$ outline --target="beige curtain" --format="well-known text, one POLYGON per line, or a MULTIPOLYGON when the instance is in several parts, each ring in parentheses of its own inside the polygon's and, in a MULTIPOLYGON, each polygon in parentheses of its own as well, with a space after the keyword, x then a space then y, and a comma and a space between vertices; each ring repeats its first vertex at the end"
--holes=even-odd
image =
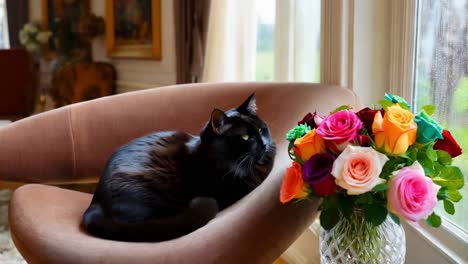
POLYGON ((211 2, 208 31, 208 36, 203 77, 204 82, 255 81, 256 32, 256 26, 257 24, 255 10, 256 0, 217 0, 211 2))
POLYGON ((275 38, 275 52, 274 56, 275 74, 275 81, 292 81, 319 82, 320 52, 320 0, 276 0, 275 38))

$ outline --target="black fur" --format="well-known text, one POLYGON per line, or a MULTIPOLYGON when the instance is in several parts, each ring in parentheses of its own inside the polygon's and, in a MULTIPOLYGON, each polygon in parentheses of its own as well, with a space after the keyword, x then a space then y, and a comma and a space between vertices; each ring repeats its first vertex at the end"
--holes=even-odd
POLYGON ((266 178, 272 168, 276 149, 267 126, 256 114, 255 97, 252 95, 240 106, 226 112, 216 109, 212 112, 210 119, 198 137, 182 132, 157 132, 135 140, 119 148, 108 161, 104 174, 101 178, 90 206, 83 216, 83 225, 93 235, 107 239, 129 241, 160 241, 175 238, 191 232, 207 223, 221 210, 236 202, 255 188, 266 178))

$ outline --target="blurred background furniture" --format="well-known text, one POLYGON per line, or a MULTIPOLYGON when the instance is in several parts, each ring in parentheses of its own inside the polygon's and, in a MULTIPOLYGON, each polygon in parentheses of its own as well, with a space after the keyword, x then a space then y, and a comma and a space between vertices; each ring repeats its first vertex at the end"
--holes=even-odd
POLYGON ((307 112, 317 110, 321 115, 332 111, 331 106, 346 104, 358 107, 358 99, 351 90, 334 86, 294 83, 220 83, 182 85, 141 91, 112 96, 60 108, 16 122, 0 130, 0 180, 40 184, 31 184, 20 187, 14 193, 10 205, 9 218, 12 237, 19 251, 29 263, 225 263, 271 263, 284 252, 316 217, 319 200, 314 200, 283 205, 279 201, 279 189, 285 170, 291 162, 287 154, 287 143, 284 137, 289 128, 296 124, 298 119, 307 112), (274 168, 265 182, 243 199, 220 213, 205 226, 181 238, 159 243, 129 243, 104 240, 88 235, 81 226, 82 215, 93 195, 50 186, 44 184, 86 183, 97 181, 109 156, 116 148, 132 139, 153 131, 166 130, 183 130, 197 135, 214 107, 226 110, 239 104, 252 92, 256 92, 259 115, 268 123, 278 147, 274 168), (280 105, 285 105, 282 111, 280 105))
POLYGON ((32 59, 29 53, 23 49, 9 49, 7 50, 0 50, 0 119, 5 120, 18 120, 32 114, 34 107, 34 101, 36 92, 37 78, 32 59))
POLYGON ((114 66, 110 63, 98 62, 80 62, 76 63, 68 63, 57 69, 52 79, 52 84, 49 91, 56 108, 70 104, 95 99, 100 97, 112 95, 116 92, 116 71, 114 66))

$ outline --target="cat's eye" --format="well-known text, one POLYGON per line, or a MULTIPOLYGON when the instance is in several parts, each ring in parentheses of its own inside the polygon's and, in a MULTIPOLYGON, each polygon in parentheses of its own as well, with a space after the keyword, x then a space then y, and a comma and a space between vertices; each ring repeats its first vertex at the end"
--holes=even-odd
POLYGON ((260 134, 262 132, 262 128, 259 128, 258 131, 260 134))
POLYGON ((249 138, 249 135, 248 134, 244 134, 243 136, 242 134, 242 139, 246 140, 246 142, 249 138))

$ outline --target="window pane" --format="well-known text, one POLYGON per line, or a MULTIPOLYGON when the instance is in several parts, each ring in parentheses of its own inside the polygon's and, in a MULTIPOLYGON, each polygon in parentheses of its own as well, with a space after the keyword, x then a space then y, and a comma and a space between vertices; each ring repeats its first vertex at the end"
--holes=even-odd
MULTIPOLYGON (((424 104, 433 104, 437 107, 436 118, 445 128, 450 130, 452 134, 464 150, 465 153, 455 159, 454 165, 459 166, 465 176, 465 181, 468 182, 468 47, 468 24, 467 20, 468 12, 468 0, 418 0, 418 16, 415 73, 415 108, 418 112, 424 104)), ((463 200, 456 204, 456 214, 452 216, 445 213, 441 204, 436 211, 468 232, 468 185, 462 189, 463 200)))
POLYGON ((256 0, 257 28, 256 71, 256 81, 288 81, 311 82, 319 82, 320 74, 320 20, 321 0, 256 0))
POLYGON ((256 59, 256 81, 272 81, 274 76, 274 43, 275 21, 275 17, 276 1, 268 0, 257 0, 256 10, 257 16, 257 36, 256 59))
POLYGON ((4 49, 9 48, 8 28, 7 19, 6 9, 5 0, 0 0, 0 49, 4 49))

